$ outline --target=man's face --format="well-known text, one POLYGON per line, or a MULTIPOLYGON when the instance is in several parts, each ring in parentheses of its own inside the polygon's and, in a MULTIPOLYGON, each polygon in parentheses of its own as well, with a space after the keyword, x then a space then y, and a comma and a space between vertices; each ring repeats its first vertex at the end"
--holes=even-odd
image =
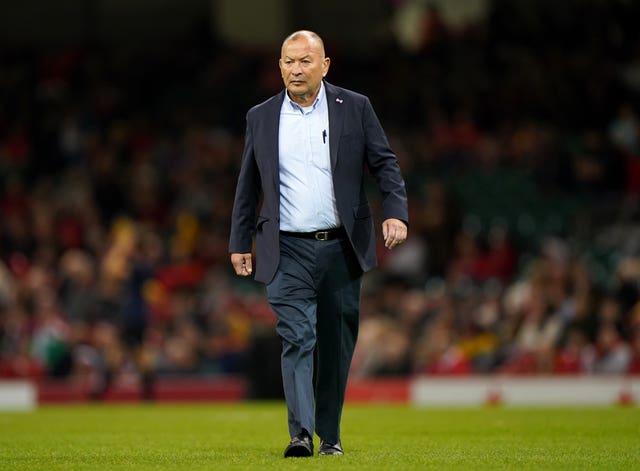
POLYGON ((324 51, 321 44, 306 36, 301 36, 294 40, 290 40, 283 45, 279 64, 284 83, 292 100, 303 106, 308 106, 315 97, 320 87, 320 83, 328 71, 330 60, 324 57, 324 51))

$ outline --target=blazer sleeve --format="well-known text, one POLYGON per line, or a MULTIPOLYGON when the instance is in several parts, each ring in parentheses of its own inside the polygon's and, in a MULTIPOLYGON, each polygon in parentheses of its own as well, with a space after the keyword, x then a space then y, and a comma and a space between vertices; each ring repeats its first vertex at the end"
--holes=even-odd
POLYGON ((237 184, 231 220, 231 226, 229 248, 229 253, 251 253, 253 237, 255 232, 256 211, 261 191, 259 173, 255 158, 252 128, 250 115, 248 112, 244 149, 237 184))
POLYGON ((381 125, 368 98, 365 98, 363 110, 363 126, 365 135, 367 158, 366 162, 370 172, 377 181, 377 185, 382 195, 382 209, 384 219, 393 218, 400 219, 408 225, 408 216, 407 197, 405 185, 396 156, 391 148, 381 125))

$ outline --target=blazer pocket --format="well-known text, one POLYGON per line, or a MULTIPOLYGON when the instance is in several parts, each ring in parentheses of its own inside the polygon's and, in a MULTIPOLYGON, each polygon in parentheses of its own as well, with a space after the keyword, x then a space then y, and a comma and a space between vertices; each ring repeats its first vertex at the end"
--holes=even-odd
POLYGON ((353 207, 354 218, 357 219, 362 219, 367 218, 371 216, 371 210, 368 204, 364 204, 357 206, 353 207))
POLYGON ((256 228, 257 230, 261 230, 263 225, 268 221, 269 221, 269 218, 263 216, 259 216, 256 223, 256 228))

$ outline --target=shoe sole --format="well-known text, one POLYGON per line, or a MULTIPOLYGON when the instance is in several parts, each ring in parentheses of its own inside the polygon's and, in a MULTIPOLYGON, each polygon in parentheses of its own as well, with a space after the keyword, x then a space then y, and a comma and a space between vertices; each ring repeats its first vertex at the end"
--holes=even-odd
POLYGON ((295 446, 291 446, 286 449, 284 455, 285 458, 292 457, 309 457, 313 456, 313 451, 308 449, 307 447, 300 445, 295 446))

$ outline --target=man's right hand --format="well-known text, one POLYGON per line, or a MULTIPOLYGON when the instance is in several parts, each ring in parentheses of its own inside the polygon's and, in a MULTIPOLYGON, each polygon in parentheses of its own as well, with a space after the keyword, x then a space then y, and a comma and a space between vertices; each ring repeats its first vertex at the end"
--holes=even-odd
POLYGON ((251 253, 246 253, 242 254, 238 253, 232 253, 231 256, 231 262, 234 268, 237 275, 244 276, 249 276, 252 272, 252 257, 251 253))

